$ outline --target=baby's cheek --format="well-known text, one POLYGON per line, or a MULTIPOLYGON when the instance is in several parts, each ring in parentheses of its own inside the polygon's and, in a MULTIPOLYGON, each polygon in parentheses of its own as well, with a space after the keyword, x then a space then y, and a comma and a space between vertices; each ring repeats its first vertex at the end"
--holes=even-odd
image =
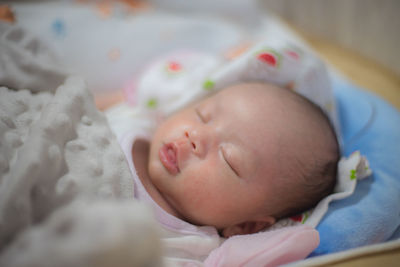
POLYGON ((226 174, 214 164, 210 164, 206 166, 203 164, 197 168, 192 168, 190 174, 183 179, 183 184, 187 205, 197 210, 198 214, 208 215, 212 216, 212 214, 220 213, 222 208, 227 207, 225 202, 229 201, 229 195, 226 194, 226 188, 231 188, 227 180, 226 182, 226 174))
POLYGON ((208 169, 195 168, 191 168, 191 172, 187 173, 185 178, 183 182, 184 189, 188 197, 194 200, 200 201, 204 201, 207 195, 211 194, 210 189, 212 189, 213 180, 212 176, 212 172, 208 169))

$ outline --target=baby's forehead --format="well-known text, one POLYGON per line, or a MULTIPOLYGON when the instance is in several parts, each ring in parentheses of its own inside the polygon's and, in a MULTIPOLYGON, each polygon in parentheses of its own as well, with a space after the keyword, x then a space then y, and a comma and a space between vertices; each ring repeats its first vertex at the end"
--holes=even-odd
POLYGON ((240 84, 229 87, 223 90, 214 96, 219 101, 221 101, 224 109, 240 108, 242 112, 252 112, 252 116, 263 117, 269 114, 274 110, 275 116, 280 116, 282 110, 285 109, 286 114, 296 106, 292 94, 295 94, 286 89, 277 87, 269 84, 253 83, 246 83, 244 84, 240 84))
MULTIPOLYGON (((257 83, 250 83, 246 84, 240 84, 227 88, 220 93, 221 107, 229 111, 221 113, 229 117, 236 117, 233 121, 236 125, 235 129, 239 129, 245 136, 258 137, 262 135, 273 140, 285 140, 298 142, 295 132, 300 133, 307 133, 314 128, 318 126, 319 118, 312 113, 318 112, 309 107, 312 106, 299 95, 284 88, 280 88, 274 85, 257 83)), ((262 138, 249 138, 248 143, 261 142, 262 138)))
POLYGON ((288 89, 280 88, 271 84, 259 83, 242 83, 244 84, 239 84, 228 87, 215 96, 217 96, 220 94, 223 98, 234 99, 240 99, 245 102, 246 100, 251 101, 254 105, 257 102, 263 102, 267 100, 283 99, 292 92, 284 92, 288 89))
POLYGON ((283 97, 275 91, 284 89, 277 88, 271 88, 267 85, 261 84, 240 84, 228 88, 219 95, 217 100, 222 102, 220 111, 217 116, 223 116, 225 120, 230 122, 229 127, 224 129, 234 136, 241 140, 241 145, 247 150, 256 155, 256 158, 264 158, 265 151, 274 151, 277 144, 277 139, 280 131, 284 130, 286 120, 281 108, 277 106, 281 104, 276 99, 283 97))

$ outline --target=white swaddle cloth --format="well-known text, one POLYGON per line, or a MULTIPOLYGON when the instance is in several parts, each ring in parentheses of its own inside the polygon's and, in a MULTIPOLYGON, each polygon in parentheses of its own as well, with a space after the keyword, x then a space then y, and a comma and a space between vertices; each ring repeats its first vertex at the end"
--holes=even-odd
POLYGON ((263 82, 272 83, 283 88, 296 91, 320 106, 327 114, 336 128, 338 127, 335 104, 327 72, 323 63, 312 52, 282 38, 264 40, 252 46, 233 59, 222 55, 217 56, 198 52, 181 52, 173 53, 161 58, 151 65, 140 79, 127 88, 128 95, 135 94, 135 102, 144 109, 151 110, 162 116, 168 115, 191 102, 215 91, 220 90, 234 84, 246 82, 263 82))

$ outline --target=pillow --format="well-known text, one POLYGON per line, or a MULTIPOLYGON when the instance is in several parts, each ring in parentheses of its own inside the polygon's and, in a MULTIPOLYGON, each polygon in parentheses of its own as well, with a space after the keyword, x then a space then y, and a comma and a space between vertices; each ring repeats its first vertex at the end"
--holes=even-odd
POLYGON ((400 170, 398 166, 400 157, 400 112, 375 95, 360 89, 338 76, 333 76, 332 81, 340 119, 340 123, 343 140, 342 155, 347 156, 357 150, 368 158, 373 174, 369 178, 359 182, 353 195, 342 200, 332 202, 327 213, 317 228, 320 234, 320 245, 310 256, 315 256, 345 250, 356 247, 386 241, 398 230, 400 223, 400 170))

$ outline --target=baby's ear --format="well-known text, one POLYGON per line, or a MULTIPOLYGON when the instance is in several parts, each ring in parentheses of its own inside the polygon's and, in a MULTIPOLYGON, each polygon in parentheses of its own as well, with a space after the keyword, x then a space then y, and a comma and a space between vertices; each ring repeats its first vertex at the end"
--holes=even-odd
POLYGON ((228 238, 232 236, 237 235, 251 234, 256 233, 274 224, 276 220, 275 219, 274 217, 268 216, 267 217, 260 219, 262 220, 253 221, 249 221, 239 224, 227 227, 222 230, 222 236, 226 238, 228 238))

